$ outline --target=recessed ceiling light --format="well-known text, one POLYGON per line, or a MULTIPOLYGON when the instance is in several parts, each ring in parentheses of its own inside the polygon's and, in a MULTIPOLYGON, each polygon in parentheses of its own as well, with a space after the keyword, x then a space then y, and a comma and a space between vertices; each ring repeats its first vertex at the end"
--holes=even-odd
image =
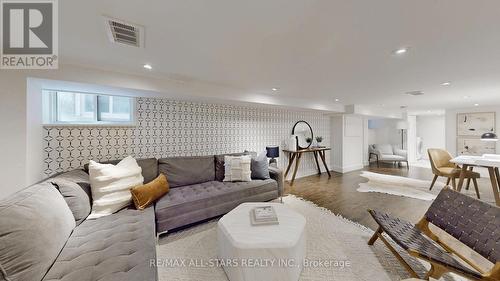
POLYGON ((394 54, 399 55, 401 55, 407 53, 408 49, 406 48, 400 48, 396 50, 395 49, 394 54))
POLYGON ((335 98, 335 102, 339 102, 339 99, 337 98, 335 98))
POLYGON ((152 70, 152 66, 149 64, 144 64, 143 66, 145 69, 152 70))
POLYGON ((479 104, 477 103, 475 104, 473 105, 475 106, 479 106, 479 104))
POLYGON ((424 92, 422 91, 412 91, 404 93, 407 95, 416 96, 424 95, 424 92))
POLYGON ((444 82, 440 84, 443 86, 448 86, 452 84, 449 82, 444 82))
POLYGON ((272 88, 272 91, 278 91, 278 88, 272 88))

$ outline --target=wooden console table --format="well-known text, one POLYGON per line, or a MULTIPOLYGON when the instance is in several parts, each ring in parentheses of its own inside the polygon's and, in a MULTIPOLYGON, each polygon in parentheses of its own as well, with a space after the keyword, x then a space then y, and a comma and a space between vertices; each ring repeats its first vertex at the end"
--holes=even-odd
POLYGON ((327 172, 329 177, 331 176, 329 169, 326 163, 325 151, 331 150, 331 148, 323 147, 314 147, 316 148, 311 148, 294 151, 288 150, 283 150, 283 152, 287 153, 289 157, 289 162, 285 174, 285 179, 289 172, 294 160, 295 160, 295 166, 290 183, 290 185, 293 185, 296 175, 297 171, 299 167, 301 158, 304 153, 313 153, 318 170, 318 174, 320 174, 321 170, 318 159, 318 155, 320 157, 327 172))

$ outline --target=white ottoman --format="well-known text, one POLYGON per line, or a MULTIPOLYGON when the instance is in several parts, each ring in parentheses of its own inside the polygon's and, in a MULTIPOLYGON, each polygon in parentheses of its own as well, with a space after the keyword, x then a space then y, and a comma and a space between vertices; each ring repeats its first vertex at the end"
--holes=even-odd
POLYGON ((301 273, 306 252, 306 238, 305 227, 306 221, 303 216, 279 203, 243 203, 221 218, 218 223, 217 232, 218 257, 230 281, 244 281, 277 280, 297 281, 301 273), (250 210, 257 206, 273 206, 278 216, 279 225, 268 225, 252 226, 250 220, 250 210))

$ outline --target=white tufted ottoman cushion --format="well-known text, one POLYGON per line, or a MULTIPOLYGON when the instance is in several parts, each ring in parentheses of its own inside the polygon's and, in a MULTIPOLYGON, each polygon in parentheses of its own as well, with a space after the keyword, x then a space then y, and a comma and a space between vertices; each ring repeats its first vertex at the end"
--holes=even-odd
POLYGON ((293 281, 298 280, 303 266, 306 250, 305 217, 279 203, 243 203, 234 209, 219 220, 217 228, 217 238, 218 256, 230 281, 254 280, 293 281), (250 222, 250 210, 257 206, 267 206, 272 205, 275 209, 279 221, 279 225, 268 225, 252 226, 250 222))

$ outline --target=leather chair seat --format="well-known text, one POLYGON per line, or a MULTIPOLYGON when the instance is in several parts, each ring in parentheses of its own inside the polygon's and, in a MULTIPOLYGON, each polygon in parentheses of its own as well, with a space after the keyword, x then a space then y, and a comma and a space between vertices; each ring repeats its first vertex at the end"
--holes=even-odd
MULTIPOLYGON (((460 168, 450 167, 441 167, 436 169, 440 172, 439 176, 448 177, 459 178, 460 176, 461 170, 460 168)), ((480 178, 480 174, 479 173, 467 170, 465 176, 465 178, 480 178)))
MULTIPOLYGON (((432 170, 434 177, 429 190, 433 190, 432 189, 436 181, 439 176, 448 178, 447 186, 451 180, 453 188, 457 188, 456 183, 456 179, 460 177, 462 169, 457 165, 451 162, 452 158, 451 154, 445 150, 439 149, 428 149, 428 153, 431 165, 432 170)), ((478 189, 477 179, 480 178, 480 174, 476 172, 470 170, 466 170, 464 177, 467 181, 467 190, 472 179, 478 200, 480 198, 479 187, 478 189)))

